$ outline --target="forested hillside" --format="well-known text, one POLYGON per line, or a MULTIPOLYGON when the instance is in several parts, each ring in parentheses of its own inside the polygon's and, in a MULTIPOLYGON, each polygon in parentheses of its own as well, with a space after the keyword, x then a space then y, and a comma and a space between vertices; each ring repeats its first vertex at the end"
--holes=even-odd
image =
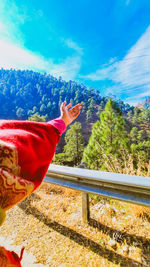
MULTIPOLYGON (((73 81, 65 82, 61 77, 58 79, 48 74, 43 74, 27 70, 23 71, 19 70, 7 70, 1 69, 0 72, 0 118, 8 119, 33 120, 40 121, 54 119, 60 115, 60 105, 65 99, 68 103, 70 102, 74 105, 81 102, 83 107, 82 112, 78 119, 82 124, 83 130, 83 134, 85 139, 85 143, 87 143, 91 132, 91 128, 92 124, 98 119, 101 112, 103 110, 108 99, 106 97, 102 97, 99 91, 92 88, 88 88, 82 84, 79 84, 73 81)), ((123 102, 119 99, 118 104, 125 115, 130 111, 132 112, 133 108, 123 102)), ((57 149, 58 151, 62 151, 62 148, 64 144, 64 138, 62 138, 57 149)))
POLYGON ((118 172, 129 172, 129 168, 132 169, 131 173, 149 173, 150 163, 150 108, 145 109, 136 107, 134 108, 120 100, 112 99, 108 97, 102 97, 99 90, 95 90, 73 81, 63 81, 61 77, 57 79, 48 74, 41 74, 33 71, 9 70, 0 69, 0 118, 9 119, 17 119, 41 121, 45 121, 56 118, 60 115, 60 105, 65 99, 68 103, 70 102, 74 105, 80 102, 83 106, 82 111, 77 121, 71 125, 66 134, 62 137, 56 152, 55 162, 61 164, 72 166, 76 166, 83 160, 87 162, 89 168, 100 169, 118 172))
POLYGON ((58 164, 73 166, 76 166, 83 162, 83 167, 85 166, 91 169, 108 171, 112 172, 128 174, 144 175, 149 176, 150 174, 150 110, 141 110, 136 108, 131 112, 128 113, 126 118, 118 107, 117 103, 110 99, 109 99, 106 104, 104 109, 97 120, 93 125, 88 144, 86 144, 82 134, 83 134, 82 127, 80 122, 76 122, 70 126, 69 130, 65 133, 65 145, 62 153, 55 154, 54 162, 58 164))
MULTIPOLYGON (((86 121, 88 122, 93 121, 97 118, 99 114, 96 115, 96 112, 100 113, 104 107, 107 101, 107 98, 101 96, 99 91, 92 88, 89 89, 82 84, 78 84, 74 81, 64 82, 61 78, 57 79, 50 75, 46 74, 42 74, 32 71, 8 70, 0 69, 0 103, 1 107, 0 112, 0 118, 21 119, 28 119, 28 117, 36 113, 37 113, 41 116, 46 116, 46 120, 52 119, 59 116, 59 107, 62 101, 66 100, 67 102, 71 102, 73 105, 81 101, 83 105, 83 110, 86 114, 86 121)), ((117 101, 123 113, 127 113, 128 111, 133 109, 127 104, 124 104, 123 101, 117 101)))

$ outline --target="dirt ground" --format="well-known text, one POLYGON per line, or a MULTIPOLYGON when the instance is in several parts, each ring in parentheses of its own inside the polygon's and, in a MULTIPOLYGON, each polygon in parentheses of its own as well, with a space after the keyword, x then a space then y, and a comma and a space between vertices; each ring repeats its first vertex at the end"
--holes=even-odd
POLYGON ((25 246, 25 252, 22 263, 23 267, 32 266, 49 266, 70 267, 87 266, 91 267, 108 266, 150 266, 150 214, 149 209, 143 209, 142 207, 117 201, 109 201, 105 199, 98 199, 91 196, 90 207, 90 219, 89 224, 84 224, 81 219, 81 194, 75 191, 52 185, 44 182, 39 189, 17 206, 11 209, 7 214, 7 219, 0 229, 0 235, 3 241, 10 240, 6 246, 15 246, 14 250, 25 246))

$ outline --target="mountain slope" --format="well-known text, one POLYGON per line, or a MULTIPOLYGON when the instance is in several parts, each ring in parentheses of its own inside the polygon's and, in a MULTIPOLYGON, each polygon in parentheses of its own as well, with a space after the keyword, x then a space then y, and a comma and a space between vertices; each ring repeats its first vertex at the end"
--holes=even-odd
MULTIPOLYGON (((99 112, 103 109, 107 101, 108 97, 102 97, 99 91, 92 88, 88 88, 82 84, 79 84, 73 81, 65 82, 61 78, 57 79, 50 75, 46 74, 41 74, 36 72, 25 70, 26 71, 14 70, 7 70, 1 69, 0 72, 0 118, 9 119, 28 119, 28 117, 36 113, 37 113, 41 116, 46 116, 46 120, 52 119, 60 115, 59 110, 60 104, 66 99, 67 103, 71 102, 73 106, 78 103, 82 103, 84 112, 86 113, 87 121, 90 122, 94 122, 97 117, 96 113, 100 105, 99 112)), ((124 104, 123 101, 118 101, 119 106, 123 112, 123 113, 127 113, 131 108, 128 104, 124 104)))
POLYGON ((139 108, 143 108, 147 109, 150 108, 150 95, 148 98, 141 103, 136 106, 139 108))

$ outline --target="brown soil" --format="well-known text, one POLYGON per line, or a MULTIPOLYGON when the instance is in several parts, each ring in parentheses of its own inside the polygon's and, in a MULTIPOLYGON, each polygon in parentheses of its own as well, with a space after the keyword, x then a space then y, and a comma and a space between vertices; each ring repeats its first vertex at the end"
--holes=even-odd
MULTIPOLYGON (((81 196, 78 192, 49 184, 43 183, 39 189, 29 197, 17 206, 11 209, 7 214, 7 218, 0 230, 0 235, 4 237, 12 240, 12 245, 19 246, 25 245, 26 252, 33 254, 36 258, 34 264, 55 267, 53 266, 66 267, 87 266, 91 267, 108 266, 150 266, 150 210, 133 205, 117 201, 109 201, 105 199, 91 199, 90 204, 91 219, 88 225, 84 224, 81 219, 81 196)), ((32 262, 29 266, 34 266, 32 262)))

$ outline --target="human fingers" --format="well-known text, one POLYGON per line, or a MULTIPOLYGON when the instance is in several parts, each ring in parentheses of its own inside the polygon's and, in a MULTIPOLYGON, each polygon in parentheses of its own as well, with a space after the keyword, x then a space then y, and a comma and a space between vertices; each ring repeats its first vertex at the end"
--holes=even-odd
POLYGON ((80 112, 80 110, 77 111, 79 112, 76 112, 73 116, 74 120, 75 119, 79 116, 80 112))
POLYGON ((76 107, 81 106, 81 103, 76 104, 73 108, 78 108, 76 107))
POLYGON ((66 103, 66 99, 63 103, 63 106, 65 106, 67 102, 66 103))
POLYGON ((77 112, 78 114, 78 110, 79 112, 82 108, 82 106, 80 106, 75 109, 70 109, 69 111, 72 116, 76 115, 77 112))
POLYGON ((67 108, 68 109, 73 105, 70 103, 66 106, 67 108))
POLYGON ((66 104, 66 101, 62 102, 60 109, 61 111, 65 111, 64 110, 66 104))
POLYGON ((75 109, 77 110, 73 110, 71 113, 74 117, 75 116, 79 113, 80 113, 80 112, 82 108, 81 106, 77 108, 75 109))
POLYGON ((74 111, 80 109, 78 108, 82 108, 81 104, 77 104, 77 105, 71 108, 70 111, 74 111))

